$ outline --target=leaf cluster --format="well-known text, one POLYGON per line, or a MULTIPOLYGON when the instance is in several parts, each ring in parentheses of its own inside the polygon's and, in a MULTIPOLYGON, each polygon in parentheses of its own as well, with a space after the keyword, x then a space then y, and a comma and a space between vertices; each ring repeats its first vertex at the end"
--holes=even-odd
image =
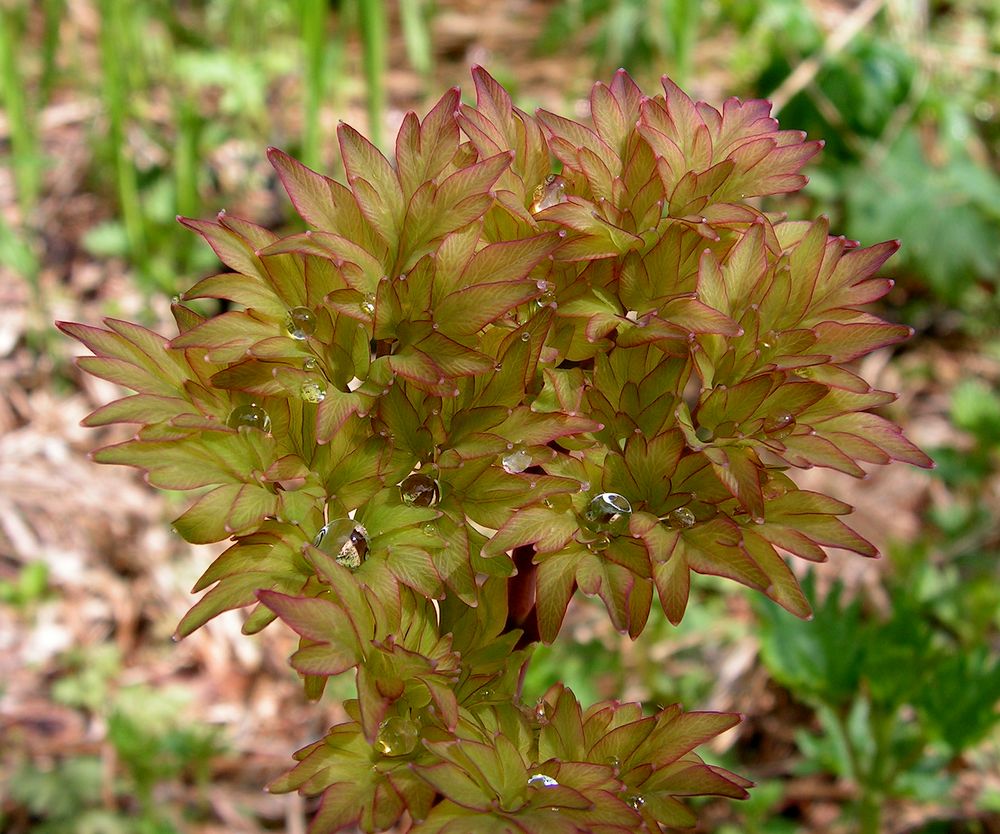
POLYGON ((300 765, 275 787, 325 794, 313 831, 387 829, 406 812, 420 831, 636 831, 693 821, 675 797, 700 793, 743 794, 740 777, 703 765, 690 750, 732 724, 732 716, 683 715, 674 707, 645 718, 634 704, 581 707, 567 690, 554 690, 537 709, 518 704, 519 672, 534 642, 555 640, 575 591, 601 598, 616 629, 634 636, 643 630, 655 595, 674 624, 684 615, 692 572, 722 575, 760 591, 800 617, 809 605, 781 553, 821 562, 830 546, 875 556, 872 546, 842 522, 847 504, 796 487, 784 470, 819 465, 862 476, 862 463, 930 463, 877 409, 894 399, 851 373, 850 361, 909 335, 862 309, 891 288, 875 274, 897 245, 860 246, 829 234, 826 221, 791 223, 756 209, 753 198, 802 188, 801 168, 821 147, 797 132, 779 130, 766 102, 730 99, 720 110, 692 100, 665 78, 663 95, 645 96, 624 72, 592 89, 592 128, 549 112, 523 113, 484 70, 475 68, 476 106, 463 104, 453 88, 421 119, 405 116, 391 161, 346 124, 338 132, 347 184, 327 178, 272 148, 268 155, 309 231, 284 237, 223 213, 216 222, 182 221, 203 236, 229 271, 200 281, 173 307, 179 334, 170 340, 124 321, 61 327, 93 350, 80 367, 136 391, 88 416, 85 424, 137 423, 135 438, 97 451, 95 460, 140 467, 154 486, 198 493, 174 527, 190 542, 234 541, 194 587, 207 591, 177 628, 181 637, 224 610, 254 605, 243 630, 251 634, 278 617, 301 636, 292 663, 315 698, 329 676, 354 671, 359 691, 348 722, 299 754, 300 765), (230 311, 204 318, 188 302, 224 298, 230 311))

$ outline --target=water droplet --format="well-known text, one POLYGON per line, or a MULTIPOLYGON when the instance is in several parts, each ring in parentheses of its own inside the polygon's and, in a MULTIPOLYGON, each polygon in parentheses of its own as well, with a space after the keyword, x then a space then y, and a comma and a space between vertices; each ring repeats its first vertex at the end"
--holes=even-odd
POLYGON ((428 507, 437 504, 440 496, 438 481, 426 475, 415 471, 405 478, 399 485, 401 498, 403 502, 411 506, 428 507))
POLYGON ((698 440, 704 443, 711 442, 714 437, 714 433, 712 429, 706 426, 700 426, 696 429, 695 434, 698 440))
POLYGON ((423 526, 423 533, 427 536, 434 536, 436 533, 436 526, 432 523, 428 523, 423 526))
POLYGON ((692 510, 687 507, 678 507, 669 513, 666 520, 668 527, 675 529, 682 529, 691 527, 696 523, 696 519, 692 510))
POLYGON ((552 305, 556 303, 556 297, 554 292, 550 291, 546 291, 536 299, 536 305, 540 308, 552 305))
POLYGON ((399 716, 392 716, 380 722, 375 744, 378 750, 385 756, 395 757, 408 755, 416 749, 419 739, 419 730, 417 726, 412 720, 399 716))
POLYGON ((364 298, 359 305, 362 312, 369 317, 373 317, 375 313, 375 296, 372 294, 366 294, 364 298))
POLYGON ((266 410, 254 403, 237 406, 229 414, 226 421, 227 426, 234 429, 238 429, 243 426, 260 430, 264 432, 269 432, 271 427, 271 420, 266 410))
POLYGON ((550 720, 554 713, 553 706, 543 699, 539 699, 536 705, 535 712, 536 721, 546 723, 550 720))
POLYGON ((559 785, 558 781, 554 778, 548 775, 540 773, 537 773, 528 778, 528 785, 534 787, 539 788, 558 787, 559 785))
POLYGON ((532 456, 522 447, 518 447, 502 457, 502 468, 509 474, 516 474, 524 472, 532 463, 532 456))
POLYGON ((367 557, 369 548, 367 532, 363 526, 348 518, 338 518, 330 521, 319 531, 313 541, 313 545, 334 558, 339 564, 351 569, 357 569, 367 557))
POLYGON ((498 372, 502 371, 503 365, 502 367, 502 363, 497 362, 494 366, 494 371, 498 372))
POLYGON ((607 759, 607 763, 614 768, 618 769, 621 766, 621 762, 618 756, 612 755, 607 759))
POLYGON ((305 340, 314 333, 316 325, 316 318, 313 312, 309 308, 303 307, 294 307, 289 312, 286 318, 285 324, 285 328, 289 336, 297 340, 305 340))
POLYGON ((588 545, 588 548, 592 551, 596 552, 605 550, 611 543, 611 538, 609 534, 601 531, 588 545))
POLYGON ((306 371, 313 371, 317 369, 318 365, 317 360, 312 357, 307 357, 303 363, 303 369, 306 371))
POLYGON ((520 337, 522 342, 528 342, 531 338, 529 333, 527 332, 523 332, 520 337))
POLYGON ((613 492, 605 492, 597 495, 590 502, 585 512, 585 518, 595 529, 615 533, 623 532, 627 525, 632 512, 631 504, 624 496, 613 492))
POLYGON ((796 426, 795 416, 788 412, 782 412, 765 420, 763 426, 763 430, 770 438, 779 440, 787 437, 792 434, 796 426))
POLYGON ((565 193, 567 184, 563 177, 552 174, 547 177, 545 181, 537 186, 532 194, 533 200, 529 210, 534 214, 550 207, 566 201, 565 193))
POLYGON ((645 804, 645 800, 640 794, 633 794, 625 797, 625 802, 634 810, 639 811, 645 804))
POLYGON ((769 477, 767 481, 762 485, 762 494, 765 500, 774 500, 786 494, 788 490, 787 485, 782 481, 774 477, 769 477))
POLYGON ((300 391, 301 398, 307 402, 317 404, 323 401, 326 397, 326 392, 325 387, 315 380, 307 380, 302 383, 300 391))

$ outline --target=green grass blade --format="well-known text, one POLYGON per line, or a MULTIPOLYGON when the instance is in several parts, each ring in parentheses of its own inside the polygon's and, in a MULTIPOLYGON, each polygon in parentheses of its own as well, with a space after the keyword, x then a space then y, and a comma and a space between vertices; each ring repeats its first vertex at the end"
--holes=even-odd
POLYGON ((11 158, 18 201, 21 208, 23 222, 27 222, 28 216, 36 203, 40 186, 40 155, 37 142, 37 133, 25 93, 26 85, 17 58, 17 45, 20 35, 20 27, 13 11, 5 9, 0 12, 0 98, 6 111, 10 134, 11 158))
POLYGON ((410 63, 422 78, 426 86, 432 70, 433 61, 431 37, 427 17, 427 12, 423 0, 401 0, 399 5, 401 23, 407 55, 410 63))
POLYGON ((381 0, 358 0, 359 22, 362 40, 364 74, 367 88, 367 97, 370 139, 377 147, 384 148, 382 123, 386 105, 385 80, 387 41, 387 25, 385 8, 381 0))
POLYGON ((304 55, 304 111, 302 147, 302 161, 309 167, 316 169, 322 167, 322 139, 320 115, 325 92, 326 24, 327 0, 301 0, 301 30, 304 55))
POLYGON ((125 45, 132 42, 127 37, 128 3, 121 0, 100 0, 101 24, 99 42, 102 76, 101 90, 108 121, 108 141, 114 163, 118 198, 131 254, 143 275, 148 275, 148 262, 145 232, 141 208, 137 175, 128 153, 126 131, 129 112, 128 54, 125 45))

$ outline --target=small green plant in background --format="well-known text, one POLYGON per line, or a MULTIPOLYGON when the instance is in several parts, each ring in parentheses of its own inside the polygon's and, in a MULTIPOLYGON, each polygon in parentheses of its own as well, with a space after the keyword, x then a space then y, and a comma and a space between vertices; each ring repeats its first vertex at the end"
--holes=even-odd
POLYGON ((890 610, 882 615, 865 613, 860 599, 845 600, 842 587, 836 584, 823 600, 816 603, 811 576, 806 591, 813 600, 814 621, 801 622, 776 609, 756 605, 761 628, 762 658, 771 675, 797 697, 816 708, 820 732, 801 731, 798 736, 802 772, 835 773, 857 787, 857 800, 849 818, 857 821, 862 834, 881 832, 888 801, 908 795, 926 803, 946 803, 955 783, 949 765, 981 742, 1000 721, 995 705, 1000 701, 1000 654, 988 647, 984 629, 971 642, 945 625, 940 608, 947 598, 941 591, 942 579, 928 562, 912 565, 888 583, 890 610))
MULTIPOLYGON (((52 699, 57 703, 81 711, 86 717, 107 727, 102 750, 58 758, 48 763, 20 762, 5 779, 4 802, 0 810, 0 825, 6 830, 26 830, 44 834, 184 834, 186 820, 205 817, 204 799, 212 764, 224 748, 217 728, 192 722, 184 714, 190 707, 191 694, 179 688, 118 684, 122 663, 115 647, 105 646, 73 652, 63 658, 61 675, 52 686, 52 699), (184 784, 191 783, 197 788, 194 802, 184 784)), ((4 752, 16 758, 16 737, 4 752)))
POLYGON ((60 326, 93 351, 79 366, 136 392, 97 410, 85 424, 133 423, 135 438, 96 451, 95 460, 141 467, 156 487, 197 493, 173 527, 193 544, 233 540, 195 586, 205 594, 177 627, 182 638, 224 610, 250 608, 243 630, 252 635, 279 618, 301 638, 291 660, 311 698, 320 698, 329 678, 351 672, 358 696, 344 703, 348 719, 296 754, 298 764, 270 788, 323 795, 311 831, 410 829, 416 832, 634 832, 695 823, 682 798, 700 795, 746 797, 747 780, 699 758, 694 748, 737 724, 738 716, 607 700, 585 705, 561 681, 526 701, 522 684, 535 645, 555 642, 576 591, 600 600, 616 630, 636 639, 646 627, 655 596, 668 621, 679 624, 687 608, 692 572, 717 575, 754 588, 800 618, 811 608, 780 552, 819 562, 831 546, 874 556, 874 548, 841 520, 850 506, 796 486, 785 470, 818 464, 861 476, 860 463, 931 462, 875 409, 892 401, 847 369, 853 359, 908 338, 910 330, 860 310, 891 288, 877 273, 897 244, 861 247, 829 234, 827 221, 785 223, 748 201, 802 188, 801 168, 820 148, 797 131, 779 131, 766 102, 729 99, 721 110, 693 101, 666 78, 661 95, 645 96, 624 70, 591 91, 592 128, 546 111, 524 114, 486 71, 475 68, 476 106, 464 105, 453 88, 420 120, 411 112, 401 125, 392 162, 349 125, 338 130, 347 185, 312 171, 275 148, 268 155, 309 231, 284 237, 230 215, 183 222, 204 237, 229 271, 200 281, 173 306, 179 332, 170 340, 123 320, 60 326), (227 299, 235 308, 207 318, 192 307, 200 299, 227 299))

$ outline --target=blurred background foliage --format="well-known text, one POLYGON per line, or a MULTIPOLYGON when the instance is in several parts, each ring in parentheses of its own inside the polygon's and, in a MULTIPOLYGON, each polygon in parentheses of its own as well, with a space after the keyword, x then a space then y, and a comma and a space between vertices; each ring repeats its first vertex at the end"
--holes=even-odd
MULTIPOLYGON (((339 119, 358 125, 386 149, 405 109, 424 110, 449 84, 468 85, 468 64, 485 63, 527 110, 540 104, 584 116, 589 85, 623 65, 651 92, 663 72, 714 105, 730 95, 772 97, 781 123, 827 141, 803 194, 773 202, 797 218, 828 214, 834 229, 865 244, 900 237, 887 315, 914 326, 918 336, 896 353, 887 387, 909 392, 894 416, 934 456, 936 472, 905 476, 915 502, 861 507, 876 527, 896 511, 915 518, 906 535, 885 534, 888 557, 870 579, 830 583, 841 565, 818 569, 809 582, 817 616, 807 623, 706 581, 679 629, 656 617, 636 644, 620 639, 589 604, 580 605, 557 646, 539 649, 524 684, 531 695, 562 679, 584 700, 617 697, 744 711, 745 725, 711 755, 760 784, 747 804, 707 804, 700 829, 721 834, 810 831, 1000 832, 1000 569, 1000 23, 1000 5, 992 0, 526 0, 506 4, 473 0, 0 0, 0 267, 5 295, 22 313, 12 337, 0 339, 4 362, 26 356, 45 372, 40 384, 68 393, 79 383, 48 329, 52 315, 91 321, 103 313, 163 321, 169 298, 215 268, 213 253, 174 221, 176 214, 205 217, 223 208, 266 226, 281 227, 291 214, 263 152, 275 144, 327 174, 339 171, 334 132, 339 119)), ((207 721, 182 687, 129 682, 130 659, 94 641, 23 670, 51 703, 81 715, 99 744, 40 753, 14 731, 0 752, 0 829, 13 832, 201 832, 227 816, 206 797, 227 747, 223 731, 207 721)), ((44 559, 23 556, 4 533, 0 538, 0 621, 30 632, 65 591, 44 559)), ((18 728, 4 713, 19 687, 0 679, 0 727, 18 728)), ((240 831, 265 830, 251 808, 240 831)), ((23 377, 3 375, 12 396, 23 377)))

